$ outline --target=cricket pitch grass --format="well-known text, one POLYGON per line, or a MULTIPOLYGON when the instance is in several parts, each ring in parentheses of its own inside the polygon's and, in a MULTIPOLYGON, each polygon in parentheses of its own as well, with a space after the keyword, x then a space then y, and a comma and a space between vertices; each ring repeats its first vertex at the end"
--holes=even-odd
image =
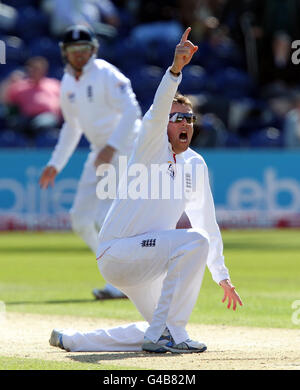
POLYGON ((105 285, 92 256, 76 236, 70 233, 0 233, 1 270, 0 297, 3 310, 0 317, 0 369, 5 370, 185 370, 300 370, 300 297, 299 288, 300 266, 300 248, 299 231, 278 230, 274 231, 223 231, 225 259, 233 281, 245 304, 234 312, 221 303, 222 291, 211 279, 210 273, 206 271, 199 298, 187 327, 190 337, 205 342, 209 348, 204 353, 175 355, 169 353, 156 355, 143 352, 68 352, 50 346, 48 341, 53 328, 70 328, 86 331, 99 328, 107 328, 135 321, 142 321, 134 306, 126 300, 100 302, 92 299, 91 288, 105 285))

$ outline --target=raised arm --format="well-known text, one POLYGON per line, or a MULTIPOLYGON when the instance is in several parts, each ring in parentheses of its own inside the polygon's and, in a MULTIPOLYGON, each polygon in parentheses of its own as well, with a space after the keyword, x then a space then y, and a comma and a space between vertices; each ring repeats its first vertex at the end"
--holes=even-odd
POLYGON ((161 120, 164 115, 164 121, 163 123, 165 128, 168 122, 168 116, 170 112, 172 101, 177 90, 179 84, 181 80, 181 72, 184 67, 189 64, 194 54, 198 50, 198 46, 195 46, 192 42, 188 40, 188 36, 191 30, 191 27, 188 27, 183 34, 180 41, 177 45, 175 49, 174 56, 172 64, 168 69, 159 86, 155 95, 152 107, 151 108, 151 116, 153 120, 161 120), (173 87, 172 89, 171 84, 173 87))
POLYGON ((181 72, 184 67, 190 62, 194 54, 199 48, 187 39, 191 29, 189 26, 183 34, 180 41, 175 49, 173 61, 171 65, 167 70, 161 81, 159 86, 155 94, 154 100, 152 105, 143 118, 143 123, 142 130, 139 137, 136 149, 136 159, 142 161, 149 160, 162 149, 167 141, 167 127, 169 119, 169 115, 174 97, 182 77, 181 72))
POLYGON ((179 75, 182 70, 191 60, 193 56, 196 52, 198 50, 198 46, 194 45, 191 41, 188 40, 188 36, 191 30, 191 27, 188 27, 183 34, 179 43, 176 47, 173 61, 172 65, 170 69, 171 73, 175 75, 179 75))

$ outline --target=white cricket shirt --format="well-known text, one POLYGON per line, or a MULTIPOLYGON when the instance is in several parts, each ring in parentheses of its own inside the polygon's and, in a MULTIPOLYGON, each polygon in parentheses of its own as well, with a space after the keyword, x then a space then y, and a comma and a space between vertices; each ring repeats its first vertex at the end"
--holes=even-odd
POLYGON ((139 130, 139 125, 141 112, 130 82, 118 69, 104 60, 96 59, 94 55, 84 67, 81 77, 76 81, 70 66, 67 66, 61 84, 60 102, 65 122, 61 130, 58 142, 47 165, 52 165, 61 171, 74 151, 83 133, 89 142, 92 150, 99 150, 107 144, 113 147, 122 154, 127 154, 131 148, 139 130))
POLYGON ((222 280, 230 277, 224 263, 222 238, 216 221, 214 205, 209 183, 208 172, 204 159, 197 153, 190 149, 180 154, 174 155, 167 134, 167 129, 172 102, 182 76, 176 77, 172 76, 168 68, 156 92, 153 104, 143 119, 141 129, 134 152, 129 162, 128 173, 132 175, 131 168, 140 164, 147 167, 149 172, 155 163, 162 167, 162 180, 170 182, 170 199, 154 199, 149 196, 151 190, 148 186, 148 198, 133 199, 127 195, 127 199, 119 199, 125 197, 127 189, 144 186, 147 192, 147 184, 153 184, 150 179, 150 175, 144 180, 139 180, 136 176, 124 175, 121 181, 118 196, 113 202, 100 231, 99 236, 100 242, 142 234, 149 232, 175 229, 178 221, 184 211, 190 219, 193 228, 205 230, 209 238, 210 248, 207 264, 214 280, 218 283, 222 280), (180 188, 184 191, 185 196, 179 197, 175 196, 180 188), (184 170, 185 166, 191 169, 184 170), (179 171, 184 172, 179 176, 179 171))

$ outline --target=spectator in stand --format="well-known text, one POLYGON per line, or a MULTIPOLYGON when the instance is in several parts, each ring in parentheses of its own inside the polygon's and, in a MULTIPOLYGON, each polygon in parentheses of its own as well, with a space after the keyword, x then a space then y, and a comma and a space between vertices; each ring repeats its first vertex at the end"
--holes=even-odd
POLYGON ((257 0, 250 0, 250 11, 253 15, 252 28, 253 33, 256 39, 257 53, 258 53, 259 83, 262 86, 279 81, 283 82, 288 86, 293 87, 299 83, 299 68, 291 63, 291 45, 292 41, 299 39, 300 33, 299 13, 300 13, 300 0, 267 0, 263 1, 257 0))
POLYGON ((24 79, 26 75, 24 71, 19 69, 17 69, 13 71, 0 83, 0 103, 2 104, 6 102, 6 92, 10 87, 14 83, 24 79))
POLYGON ((260 83, 262 87, 267 85, 280 83, 288 87, 296 87, 300 80, 299 73, 299 68, 293 64, 291 60, 292 52, 291 48, 292 42, 291 36, 284 31, 275 32, 271 41, 270 42, 270 48, 271 52, 267 52, 267 54, 261 58, 260 74, 261 72, 260 83))
POLYGON ((60 82, 56 79, 46 77, 48 69, 48 61, 43 57, 31 57, 26 64, 26 77, 17 79, 9 84, 5 89, 5 93, 3 97, 5 104, 10 107, 10 115, 8 119, 8 123, 10 127, 22 132, 27 136, 32 139, 40 132, 48 129, 59 128, 62 119, 59 100, 60 88, 60 82))
POLYGON ((262 44, 261 49, 266 49, 270 44, 270 42, 277 31, 284 31, 293 39, 299 39, 300 29, 299 23, 300 1, 298 0, 249 0, 249 10, 253 15, 253 27, 255 34, 262 44))

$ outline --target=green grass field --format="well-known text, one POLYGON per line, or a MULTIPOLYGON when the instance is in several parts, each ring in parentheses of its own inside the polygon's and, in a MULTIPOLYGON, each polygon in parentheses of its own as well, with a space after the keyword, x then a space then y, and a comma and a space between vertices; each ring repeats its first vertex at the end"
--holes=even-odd
MULTIPOLYGON (((104 286, 105 283, 99 272, 93 255, 81 240, 70 232, 51 233, 45 232, 36 233, 18 232, 18 233, 0 233, 0 301, 5 302, 7 312, 15 312, 112 318, 133 321, 142 319, 131 302, 126 300, 105 301, 100 303, 94 300, 91 294, 92 288, 104 286)), ((300 230, 246 230, 244 231, 222 231, 226 264, 230 271, 231 277, 244 303, 244 307, 238 307, 236 312, 227 309, 221 301, 223 296, 222 290, 212 279, 207 268, 199 298, 190 319, 191 323, 214 324, 222 324, 236 326, 274 327, 287 328, 300 328, 291 321, 293 301, 300 299, 299 283, 300 277, 300 230)))

